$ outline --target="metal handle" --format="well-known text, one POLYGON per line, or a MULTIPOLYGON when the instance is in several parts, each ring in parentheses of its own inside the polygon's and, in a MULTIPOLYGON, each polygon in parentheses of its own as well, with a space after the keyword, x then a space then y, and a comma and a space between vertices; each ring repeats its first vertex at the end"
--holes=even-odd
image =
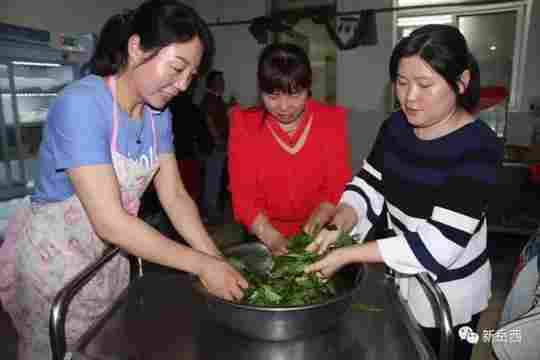
POLYGON ((436 323, 441 330, 440 346, 439 355, 439 360, 449 360, 453 359, 454 343, 453 324, 449 305, 443 292, 434 280, 426 273, 420 273, 415 275, 416 278, 423 287, 433 308, 436 323))
POLYGON ((64 360, 66 353, 65 321, 68 308, 73 298, 83 286, 87 284, 97 273, 101 268, 118 254, 120 250, 118 247, 109 247, 97 261, 89 265, 72 280, 61 289, 54 299, 51 307, 49 323, 49 334, 53 360, 64 360))

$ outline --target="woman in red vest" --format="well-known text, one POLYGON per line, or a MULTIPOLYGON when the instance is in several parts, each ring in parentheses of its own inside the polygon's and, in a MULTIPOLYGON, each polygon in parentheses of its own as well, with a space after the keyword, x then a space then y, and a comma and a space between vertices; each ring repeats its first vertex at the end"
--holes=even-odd
POLYGON ((275 254, 286 253, 287 238, 301 231, 303 226, 307 230, 324 223, 324 219, 332 212, 351 176, 349 147, 347 138, 346 113, 344 108, 321 103, 311 98, 312 72, 309 60, 304 50, 295 45, 282 43, 268 45, 260 55, 258 65, 258 85, 262 101, 260 105, 248 109, 234 108, 230 112, 231 122, 229 145, 229 169, 234 217, 275 254))

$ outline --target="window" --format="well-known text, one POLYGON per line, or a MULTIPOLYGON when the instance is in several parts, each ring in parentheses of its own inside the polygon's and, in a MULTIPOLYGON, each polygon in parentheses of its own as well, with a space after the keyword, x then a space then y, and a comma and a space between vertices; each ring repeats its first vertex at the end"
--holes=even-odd
MULTIPOLYGON (((337 47, 328 34, 325 25, 315 23, 309 18, 303 18, 296 22, 293 26, 291 31, 283 32, 277 34, 274 40, 277 42, 288 42, 293 43, 303 48, 306 52, 310 60, 313 73, 312 90, 311 88, 313 98, 326 103, 335 104, 337 95, 336 82, 336 69, 337 47)), ((331 8, 335 11, 335 1, 331 0, 288 1, 272 0, 272 9, 281 11, 316 8, 322 6, 331 8)))
MULTIPOLYGON (((504 137, 507 126, 508 111, 519 109, 522 90, 523 58, 525 43, 524 39, 526 10, 529 1, 510 1, 497 4, 462 6, 430 7, 400 10, 396 16, 396 41, 409 34, 416 28, 429 23, 449 24, 458 27, 467 40, 471 51, 475 56, 479 63, 481 74, 481 85, 487 95, 494 88, 503 88, 508 93, 508 97, 503 98, 497 103, 481 112, 479 116, 484 121, 501 137, 504 137)), ((410 0, 396 0, 394 4, 398 7, 445 4, 453 2, 458 2, 462 3, 467 1, 438 0, 434 1, 410 0)))
POLYGON ((313 98, 331 104, 335 104, 336 100, 336 64, 337 50, 336 46, 329 36, 324 26, 325 25, 315 24, 309 18, 300 20, 291 32, 281 33, 277 36, 277 42, 285 42, 294 43, 305 50, 310 60, 313 74, 312 89, 311 89, 313 98))

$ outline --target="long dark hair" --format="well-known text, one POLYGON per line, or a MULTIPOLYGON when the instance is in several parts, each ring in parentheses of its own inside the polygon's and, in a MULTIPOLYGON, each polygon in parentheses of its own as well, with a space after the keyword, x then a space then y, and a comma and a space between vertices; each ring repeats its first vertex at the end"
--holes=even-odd
POLYGON ((105 24, 102 29, 91 62, 92 72, 98 75, 105 76, 116 74, 127 65, 128 57, 128 39, 135 34, 139 35, 141 47, 144 51, 154 51, 153 55, 149 59, 156 55, 163 48, 173 43, 185 43, 198 36, 203 46, 204 50, 199 72, 203 72, 210 68, 214 52, 214 44, 212 35, 206 23, 191 7, 174 0, 147 0, 134 10, 128 10, 121 14, 112 16, 105 24))
POLYGON ((395 46, 390 60, 389 71, 392 82, 397 82, 399 63, 402 58, 418 55, 446 80, 457 96, 457 104, 470 112, 474 110, 479 102, 480 90, 480 74, 477 61, 470 52, 465 38, 457 28, 451 26, 434 24, 421 27, 412 32, 409 36, 404 38, 395 46), (459 84, 461 80, 461 76, 465 70, 470 70, 470 80, 463 94, 459 94, 459 84))
POLYGON ((259 57, 257 74, 259 91, 270 94, 277 91, 289 94, 305 89, 310 91, 312 82, 312 70, 308 56, 302 48, 296 45, 288 43, 273 43, 264 48, 259 57))
POLYGON ((208 74, 206 78, 206 88, 214 90, 216 85, 216 81, 221 80, 223 80, 223 72, 218 70, 213 70, 208 73, 208 74))

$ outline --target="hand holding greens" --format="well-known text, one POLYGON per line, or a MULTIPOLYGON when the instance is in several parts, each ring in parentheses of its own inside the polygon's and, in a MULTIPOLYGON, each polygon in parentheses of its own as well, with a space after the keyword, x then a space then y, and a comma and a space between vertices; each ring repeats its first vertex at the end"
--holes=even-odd
MULTIPOLYGON (((338 294, 341 286, 339 276, 331 279, 324 279, 316 274, 304 274, 304 268, 318 260, 323 256, 318 254, 306 251, 306 247, 315 239, 306 233, 300 233, 290 239, 287 246, 288 254, 277 256, 272 256, 272 266, 270 271, 258 271, 242 259, 229 256, 228 261, 238 270, 242 273, 250 285, 245 291, 243 303, 262 306, 299 306, 323 302, 338 294)), ((335 244, 335 248, 352 245, 355 241, 347 234, 341 233, 335 244)), ((261 254, 260 261, 264 261, 265 254, 261 254)))

